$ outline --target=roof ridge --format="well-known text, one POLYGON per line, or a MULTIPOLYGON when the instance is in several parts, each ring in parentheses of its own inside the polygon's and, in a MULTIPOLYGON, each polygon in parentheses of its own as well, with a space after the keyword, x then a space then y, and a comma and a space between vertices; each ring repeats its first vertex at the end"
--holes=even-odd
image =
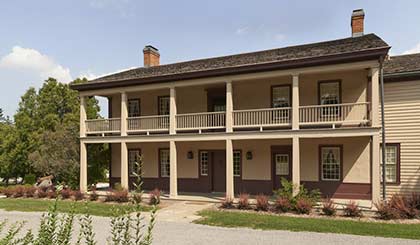
POLYGON ((404 54, 397 55, 394 55, 390 56, 391 58, 396 57, 409 56, 420 55, 420 52, 416 53, 404 54))

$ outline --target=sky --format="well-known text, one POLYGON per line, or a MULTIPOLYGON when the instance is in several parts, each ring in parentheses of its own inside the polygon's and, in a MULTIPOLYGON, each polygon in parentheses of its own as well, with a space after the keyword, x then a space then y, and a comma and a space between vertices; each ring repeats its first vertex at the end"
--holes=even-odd
POLYGON ((86 77, 90 79, 103 75, 143 65, 142 50, 145 45, 151 44, 160 50, 162 64, 188 60, 240 53, 343 38, 351 36, 350 17, 353 9, 363 8, 365 12, 365 33, 375 33, 384 39, 392 47, 391 51, 392 55, 420 52, 420 16, 417 12, 420 8, 420 0, 395 1, 385 0, 354 0, 350 1, 324 0, 313 1, 293 0, 250 0, 226 1, 216 0, 208 1, 186 0, 169 1, 155 0, 151 1, 139 0, 52 0, 32 1, 15 0, 0 2, 0 106, 8 116, 12 116, 18 107, 19 99, 30 86, 39 88, 47 77, 53 77, 62 82, 68 82, 79 77, 86 77))

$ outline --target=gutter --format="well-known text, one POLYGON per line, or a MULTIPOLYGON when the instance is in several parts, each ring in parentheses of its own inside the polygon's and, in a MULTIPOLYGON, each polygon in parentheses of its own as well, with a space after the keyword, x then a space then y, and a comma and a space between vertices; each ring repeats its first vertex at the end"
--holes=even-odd
POLYGON ((385 166, 386 160, 386 138, 385 122, 384 101, 384 81, 383 66, 384 58, 382 55, 379 60, 379 64, 380 64, 379 68, 380 74, 380 91, 381 95, 380 98, 381 108, 382 138, 382 152, 381 150, 382 156, 382 197, 383 201, 386 201, 386 164, 385 166))
POLYGON ((418 71, 411 71, 405 72, 391 73, 385 74, 383 75, 385 80, 385 82, 392 82, 407 81, 420 80, 420 70, 418 71))

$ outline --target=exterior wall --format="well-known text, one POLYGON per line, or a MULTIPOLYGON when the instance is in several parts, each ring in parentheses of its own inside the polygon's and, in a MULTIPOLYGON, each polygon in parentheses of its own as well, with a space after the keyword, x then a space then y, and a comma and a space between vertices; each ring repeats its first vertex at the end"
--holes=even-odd
POLYGON ((385 117, 386 139, 386 143, 400 143, 400 170, 401 174, 400 179, 400 184, 387 184, 387 196, 397 193, 408 195, 414 192, 420 192, 420 80, 417 81, 395 82, 385 83, 385 117))

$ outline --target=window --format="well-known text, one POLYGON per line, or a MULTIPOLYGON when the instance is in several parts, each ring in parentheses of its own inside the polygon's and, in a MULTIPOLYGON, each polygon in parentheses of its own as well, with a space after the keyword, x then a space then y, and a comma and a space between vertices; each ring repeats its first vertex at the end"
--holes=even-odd
POLYGON ((341 102, 340 93, 340 82, 338 81, 334 81, 330 82, 322 81, 324 82, 319 82, 319 93, 320 99, 319 97, 320 105, 340 104, 339 103, 341 102))
POLYGON ((136 149, 137 150, 128 150, 128 157, 129 171, 129 175, 132 176, 136 173, 138 172, 138 167, 136 163, 139 159, 140 155, 140 150, 136 149))
MULTIPOLYGON (((398 171, 399 173, 399 160, 400 156, 399 151, 399 144, 387 144, 385 153, 386 155, 386 161, 385 165, 386 171, 386 182, 389 183, 397 183, 399 180, 398 171)), ((383 180, 382 175, 382 164, 381 165, 380 174, 382 180, 383 180)), ((381 159, 382 159, 382 152, 381 154, 381 159)), ((381 160, 381 163, 384 162, 381 160)))
POLYGON ((170 175, 170 160, 169 149, 160 149, 159 153, 160 157, 160 171, 161 177, 169 177, 170 175))
POLYGON ((275 165, 276 175, 280 175, 287 176, 289 175, 289 155, 287 154, 275 154, 275 165))
POLYGON ((206 151, 201 151, 200 154, 200 173, 202 176, 206 176, 208 175, 209 159, 209 153, 206 151))
POLYGON ((241 176, 241 151, 234 151, 233 154, 233 170, 234 176, 238 177, 241 176))
POLYGON ((284 107, 290 107, 290 86, 274 86, 276 87, 272 87, 272 106, 273 108, 284 107))
POLYGON ((168 96, 162 96, 158 97, 158 114, 161 115, 169 115, 170 111, 170 97, 168 96))
POLYGON ((128 117, 139 117, 140 115, 140 100, 138 99, 131 99, 129 100, 128 101, 128 117))
POLYGON ((341 180, 341 147, 322 147, 321 150, 321 179, 327 181, 337 181, 341 180))

